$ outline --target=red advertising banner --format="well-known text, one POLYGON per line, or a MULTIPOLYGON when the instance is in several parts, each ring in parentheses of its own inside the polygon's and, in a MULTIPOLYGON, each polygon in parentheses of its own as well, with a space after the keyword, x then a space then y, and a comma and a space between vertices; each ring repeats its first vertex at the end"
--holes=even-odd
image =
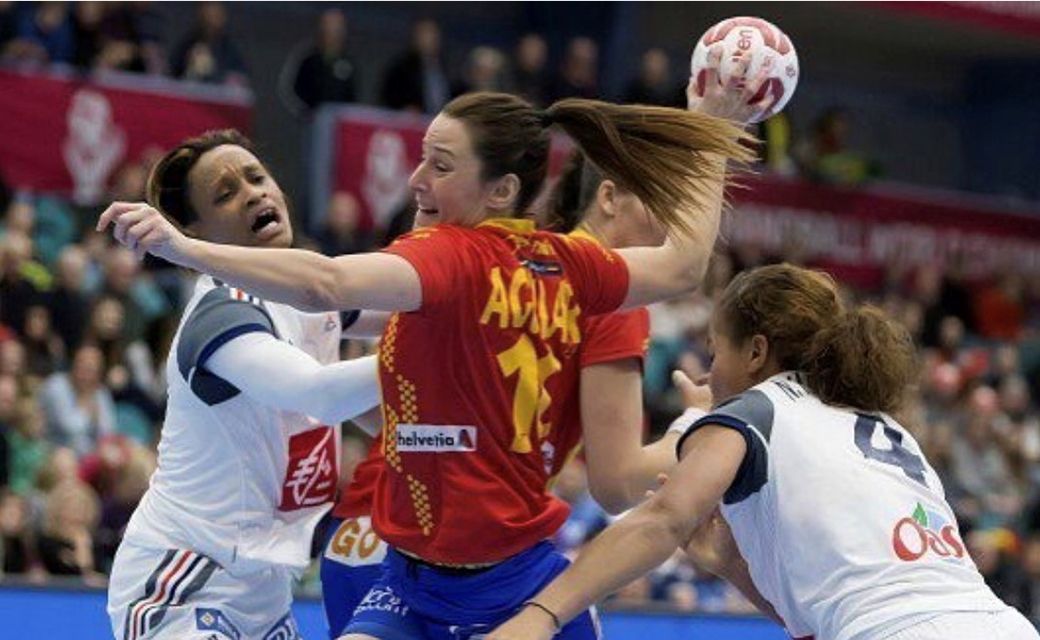
MULTIPOLYGON (((799 257, 807 263, 827 268, 842 278, 865 285, 879 282, 886 266, 896 264, 909 267, 957 262, 969 277, 984 277, 1007 270, 1040 275, 1040 210, 1014 214, 982 197, 950 192, 936 192, 886 186, 851 189, 836 188, 765 175, 747 177, 746 188, 733 192, 734 207, 724 224, 723 241, 735 246, 756 248, 767 255, 799 257)), ((347 191, 357 198, 369 220, 379 227, 412 198, 407 186, 408 175, 420 159, 424 119, 368 110, 347 110, 338 112, 331 137, 329 191, 347 191)), ((561 145, 554 153, 554 170, 558 169, 568 150, 561 145)))
POLYGON ((940 20, 959 23, 985 29, 1036 38, 1040 38, 1040 1, 912 1, 908 2, 886 1, 866 5, 893 11, 919 15, 940 20))
POLYGON ((0 164, 0 173, 11 187, 68 194, 83 204, 94 203, 103 195, 110 176, 125 162, 138 159, 143 152, 153 147, 164 149, 208 129, 234 127, 248 133, 252 118, 252 96, 247 90, 191 85, 162 79, 120 74, 91 78, 59 73, 25 72, 14 69, 0 69, 0 164))

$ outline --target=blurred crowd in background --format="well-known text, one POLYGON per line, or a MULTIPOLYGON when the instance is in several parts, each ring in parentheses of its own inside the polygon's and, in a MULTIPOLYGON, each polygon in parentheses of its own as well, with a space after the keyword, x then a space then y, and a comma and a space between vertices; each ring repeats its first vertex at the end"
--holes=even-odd
MULTIPOLYGON (((165 398, 166 353, 190 284, 190 275, 149 259, 143 263, 92 228, 101 207, 80 205, 52 195, 15 192, 0 184, 0 526, 3 574, 43 583, 53 576, 79 576, 90 584, 102 584, 123 530, 154 469, 165 398)), ((956 264, 916 270, 891 264, 883 286, 875 290, 845 290, 848 299, 876 303, 906 325, 921 347, 920 382, 901 421, 914 433, 944 483, 969 549, 984 576, 1002 598, 1040 621, 1040 350, 1040 285, 1009 272, 984 282, 966 280, 956 264)), ((0 60, 10 63, 66 64, 85 69, 113 69, 203 82, 249 85, 249 74, 239 53, 244 45, 228 37, 226 8, 218 3, 199 3, 195 28, 184 42, 166 42, 151 5, 136 2, 0 3, 0 60)), ((671 74, 672 63, 663 49, 645 51, 639 73, 620 96, 600 94, 595 40, 571 39, 559 68, 549 68, 546 39, 536 33, 523 36, 511 52, 485 46, 472 49, 458 75, 443 61, 438 23, 420 19, 406 48, 385 70, 376 105, 433 114, 454 95, 473 90, 509 90, 540 104, 571 95, 677 106, 685 104, 685 84, 671 74)), ((707 368, 706 333, 714 299, 739 270, 781 260, 801 262, 799 255, 765 255, 751 246, 720 245, 705 286, 694 295, 651 307, 652 338, 645 367, 646 432, 655 438, 682 408, 667 374, 678 366, 697 376, 707 368)), ((759 132, 765 141, 760 169, 845 185, 859 184, 880 173, 878 163, 847 148, 850 114, 840 107, 823 112, 805 139, 794 141, 782 116, 766 122, 759 132)), ((304 115, 326 102, 359 102, 358 75, 370 72, 349 52, 346 16, 337 8, 321 12, 313 42, 290 53, 280 74, 284 105, 304 115)), ((746 612, 752 608, 731 588, 676 557, 649 576, 632 584, 614 598, 625 605, 657 603, 687 611, 746 612)), ((394 237, 385 230, 359 231, 354 197, 341 192, 332 196, 322 232, 297 243, 330 254, 376 249, 394 237)), ((555 490, 574 507, 556 542, 573 553, 610 522, 589 496, 580 458, 564 473, 555 490)), ((147 175, 161 149, 116 171, 105 200, 143 200, 147 175)), ((365 451, 365 443, 351 434, 344 448, 344 482, 365 451)), ((374 347, 364 343, 344 346, 353 355, 374 347)))

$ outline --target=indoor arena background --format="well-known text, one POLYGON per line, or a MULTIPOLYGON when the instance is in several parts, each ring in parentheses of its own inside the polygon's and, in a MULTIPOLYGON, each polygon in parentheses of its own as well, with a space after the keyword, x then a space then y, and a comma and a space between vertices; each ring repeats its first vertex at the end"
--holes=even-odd
MULTIPOLYGON (((211 128, 236 127, 251 134, 292 201, 302 245, 334 255, 380 247, 411 224, 407 181, 428 115, 454 94, 474 89, 514 90, 539 103, 568 95, 679 106, 694 41, 709 25, 732 15, 758 15, 781 26, 794 40, 802 64, 800 87, 785 111, 760 127, 761 162, 738 194, 706 287, 694 295, 652 308, 652 336, 645 374, 647 431, 657 435, 680 408, 667 373, 677 365, 696 372, 707 366, 704 337, 713 297, 738 270, 781 259, 831 270, 851 298, 876 302, 907 325, 923 351, 912 428, 943 480, 975 562, 999 597, 1040 622, 1040 155, 1040 3, 353 3, 0 3, 0 510, 0 638, 109 638, 103 585, 121 533, 152 472, 165 392, 162 364, 186 294, 186 274, 151 259, 142 264, 91 228, 107 201, 141 200, 150 164, 179 139, 211 128), (409 86, 404 70, 417 31, 426 33, 426 54, 439 62, 426 86, 409 86), (82 419, 68 381, 91 400, 93 428, 84 434, 71 427, 82 419), (90 563, 68 563, 61 542, 85 537, 90 563), (324 67, 312 64, 315 54, 334 61, 324 67)), ((735 591, 677 558, 604 603, 607 638, 784 638, 782 630, 757 616, 735 591)), ((608 522, 589 496, 577 461, 556 488, 575 509, 556 542, 573 552, 608 522)), ((306 638, 324 637, 315 571, 299 584, 298 616, 306 638)), ((365 443, 351 432, 343 448, 345 472, 363 455, 365 443)), ((357 341, 346 346, 352 356, 373 348, 357 341)))

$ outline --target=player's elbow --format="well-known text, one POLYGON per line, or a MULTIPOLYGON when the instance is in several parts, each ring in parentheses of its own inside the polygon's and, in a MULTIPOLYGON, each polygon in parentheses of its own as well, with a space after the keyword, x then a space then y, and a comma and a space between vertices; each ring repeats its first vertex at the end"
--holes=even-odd
POLYGON ((589 486, 589 492, 602 509, 611 515, 617 515, 629 509, 639 501, 624 483, 615 479, 611 479, 595 481, 590 477, 589 486))
POLYGON ((678 547, 683 546, 691 537, 696 529, 697 521, 694 514, 688 513, 678 504, 674 501, 663 497, 659 491, 647 501, 646 506, 647 517, 653 520, 659 528, 659 535, 665 536, 678 547))
POLYGON ((690 293, 697 289, 703 282, 707 273, 711 248, 697 252, 698 256, 689 263, 683 266, 675 275, 675 280, 677 287, 681 289, 681 293, 690 293))

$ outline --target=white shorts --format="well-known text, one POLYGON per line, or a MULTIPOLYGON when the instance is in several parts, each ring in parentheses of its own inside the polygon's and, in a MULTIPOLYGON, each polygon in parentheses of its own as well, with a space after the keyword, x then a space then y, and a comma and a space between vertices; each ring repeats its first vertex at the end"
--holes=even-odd
POLYGON ((107 609, 116 640, 298 640, 300 636, 290 610, 292 578, 289 570, 275 567, 244 577, 233 577, 211 559, 193 551, 181 549, 150 549, 123 542, 116 553, 109 584, 107 609))
POLYGON ((983 612, 960 612, 943 614, 906 628, 890 636, 885 636, 885 640, 1039 640, 1040 635, 1030 622, 1015 609, 1009 608, 1003 611, 983 612))

